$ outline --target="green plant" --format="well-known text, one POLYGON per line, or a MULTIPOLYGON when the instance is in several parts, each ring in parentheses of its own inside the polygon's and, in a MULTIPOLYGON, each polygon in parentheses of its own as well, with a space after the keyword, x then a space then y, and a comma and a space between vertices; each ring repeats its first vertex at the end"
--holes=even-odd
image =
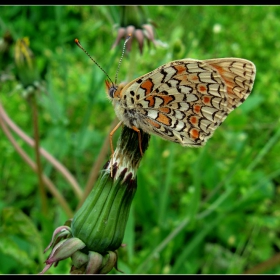
MULTIPOLYGON (((188 57, 202 59, 221 57, 243 57, 253 61, 257 68, 257 77, 252 94, 244 104, 228 117, 203 149, 188 149, 152 136, 138 173, 138 188, 133 201, 123 242, 128 245, 119 251, 119 268, 127 273, 190 274, 194 273, 215 274, 265 273, 278 274, 280 268, 276 265, 257 272, 254 267, 269 260, 277 259, 279 248, 279 135, 279 89, 277 76, 280 59, 278 49, 280 7, 276 6, 146 6, 145 9, 157 25, 155 37, 161 41, 150 49, 144 47, 142 55, 125 55, 118 75, 120 82, 125 76, 130 80, 144 74, 169 61, 188 57)), ((6 136, 13 136, 18 148, 24 150, 27 156, 35 162, 31 107, 17 90, 16 72, 13 60, 13 42, 5 53, 5 59, 1 56, 0 98, 1 103, 0 160, 0 206, 1 212, 0 235, 0 274, 36 273, 42 270, 44 257, 41 249, 46 247, 54 229, 73 216, 76 208, 81 205, 105 160, 110 156, 108 134, 116 124, 112 124, 115 117, 111 104, 106 100, 104 84, 105 75, 75 46, 73 39, 78 38, 111 78, 115 75, 122 48, 122 44, 111 50, 117 32, 111 26, 119 21, 120 7, 110 6, 2 6, 0 18, 0 37, 5 37, 8 30, 14 40, 28 36, 38 69, 46 83, 46 92, 37 97, 42 167, 42 173, 53 182, 53 186, 45 182, 47 189, 48 215, 42 215, 38 189, 38 180, 30 167, 19 155, 6 136), (25 233, 32 232, 32 238, 25 233)), ((56 274, 69 272, 70 262, 66 260, 47 272, 56 274)), ((114 141, 118 138, 119 132, 115 132, 114 141)))

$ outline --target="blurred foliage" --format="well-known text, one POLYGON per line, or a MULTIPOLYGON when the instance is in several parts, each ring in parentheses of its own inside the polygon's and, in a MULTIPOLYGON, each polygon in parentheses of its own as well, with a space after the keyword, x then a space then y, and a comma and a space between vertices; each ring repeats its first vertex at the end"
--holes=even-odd
MULTIPOLYGON (((144 11, 156 26, 157 47, 144 45, 143 54, 136 52, 126 54, 120 67, 119 81, 140 76, 171 60, 186 58, 206 59, 221 57, 238 57, 252 60, 258 69, 252 94, 243 105, 236 109, 217 130, 206 146, 200 149, 185 148, 153 136, 138 173, 138 186, 128 224, 124 242, 128 245, 119 251, 119 268, 127 273, 168 274, 239 274, 269 259, 278 253, 280 248, 280 160, 279 92, 280 56, 280 6, 144 6, 144 11)), ((0 102, 14 122, 33 138, 31 108, 18 89, 17 75, 13 56, 16 40, 28 37, 41 77, 46 83, 46 92, 38 96, 40 139, 40 145, 66 166, 83 187, 86 182, 92 166, 96 159, 115 115, 113 108, 106 98, 104 82, 105 76, 75 44, 73 39, 78 38, 83 46, 97 61, 110 77, 114 77, 121 54, 122 44, 111 50, 117 31, 115 25, 120 23, 120 6, 1 6, 0 17, 0 102)), ((1 212, 0 235, 0 274, 37 274, 42 268, 45 257, 42 252, 50 240, 53 230, 67 221, 67 216, 52 195, 48 192, 48 216, 41 215, 37 176, 21 158, 0 129, 0 208, 1 212)), ((46 160, 42 159, 43 171, 57 186, 74 212, 79 201, 67 183, 46 160)), ((67 261, 49 269, 49 273, 69 273, 70 265, 67 261)), ((34 159, 34 151, 17 137, 20 146, 34 159)), ((265 273, 280 274, 280 265, 265 271, 265 273)))

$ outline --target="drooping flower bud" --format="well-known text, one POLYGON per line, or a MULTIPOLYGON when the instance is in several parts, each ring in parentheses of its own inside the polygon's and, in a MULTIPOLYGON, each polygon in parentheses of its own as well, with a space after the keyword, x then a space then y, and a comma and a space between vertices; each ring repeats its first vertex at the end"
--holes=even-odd
POLYGON ((144 42, 145 37, 148 43, 152 42, 155 46, 157 43, 154 37, 154 28, 153 24, 149 23, 149 21, 146 16, 145 12, 144 7, 140 6, 120 6, 122 13, 120 19, 120 24, 119 24, 117 37, 112 47, 113 48, 117 46, 122 38, 126 38, 130 34, 132 38, 127 44, 127 52, 131 51, 132 42, 134 38, 137 40, 139 49, 141 54, 142 54, 144 42))

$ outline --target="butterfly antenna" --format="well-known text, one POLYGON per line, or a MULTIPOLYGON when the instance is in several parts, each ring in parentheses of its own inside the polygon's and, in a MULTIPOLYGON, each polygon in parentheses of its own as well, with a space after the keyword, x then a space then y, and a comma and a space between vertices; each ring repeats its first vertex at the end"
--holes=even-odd
POLYGON ((126 44, 129 40, 131 38, 131 34, 129 34, 125 40, 123 47, 122 53, 117 69, 115 77, 115 84, 117 84, 117 79, 120 66, 121 63, 123 58, 126 46, 126 44))
POLYGON ((114 84, 113 82, 104 69, 93 59, 87 51, 83 48, 78 39, 75 39, 75 42, 79 48, 81 48, 89 57, 105 74, 111 82, 113 84, 114 84))

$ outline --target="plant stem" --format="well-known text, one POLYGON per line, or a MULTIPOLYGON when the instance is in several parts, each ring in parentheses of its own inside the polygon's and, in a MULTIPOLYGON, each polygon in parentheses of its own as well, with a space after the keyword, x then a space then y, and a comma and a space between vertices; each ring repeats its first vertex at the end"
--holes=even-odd
POLYGON ((36 160, 37 169, 38 183, 42 206, 42 213, 46 215, 47 215, 48 211, 47 201, 46 192, 42 177, 42 166, 40 156, 39 147, 40 147, 38 117, 38 110, 36 98, 35 94, 37 93, 34 90, 34 94, 31 95, 29 99, 31 104, 32 110, 33 132, 34 130, 34 141, 35 143, 34 148, 36 160))
MULTIPOLYGON (((17 143, 10 132, 2 118, 1 113, 0 115, 0 126, 1 126, 4 133, 7 137, 15 149, 23 159, 32 169, 34 171, 37 173, 37 167, 36 165, 17 143)), ((49 178, 44 175, 42 177, 44 183, 48 188, 50 192, 58 201, 60 205, 70 219, 73 217, 73 213, 68 204, 52 182, 49 178)))
POLYGON ((251 268, 244 272, 244 274, 261 274, 266 271, 279 265, 280 261, 280 253, 277 253, 269 259, 259 264, 254 267, 251 268))
MULTIPOLYGON (((44 149, 41 146, 39 149, 40 154, 50 163, 53 165, 55 169, 61 173, 63 177, 67 180, 75 193, 80 200, 82 197, 82 192, 81 188, 73 175, 67 170, 65 166, 60 163, 60 162, 44 149)), ((7 125, 22 139, 30 146, 34 148, 35 144, 34 140, 24 133, 11 119, 7 114, 4 109, 0 102, 0 116, 7 125)))

